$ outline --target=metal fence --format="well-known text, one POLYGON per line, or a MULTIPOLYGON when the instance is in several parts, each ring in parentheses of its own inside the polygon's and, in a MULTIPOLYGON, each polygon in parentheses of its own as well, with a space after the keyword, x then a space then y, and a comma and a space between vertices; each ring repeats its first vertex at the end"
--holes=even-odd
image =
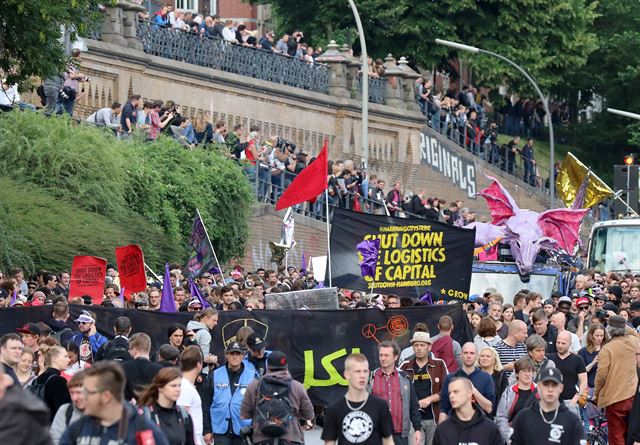
POLYGON ((486 136, 478 137, 470 132, 467 126, 460 122, 455 114, 450 112, 443 115, 433 115, 426 120, 427 125, 456 144, 515 178, 527 186, 538 190, 544 193, 548 193, 550 176, 548 168, 525 158, 518 150, 514 153, 509 150, 506 144, 500 144, 496 142, 491 142, 486 136))
MULTIPOLYGON (((264 164, 256 166, 245 164, 244 169, 245 174, 252 185, 255 194, 259 202, 275 205, 282 194, 295 178, 295 174, 286 170, 278 174, 272 175, 272 169, 264 164)), ((345 194, 334 197, 329 196, 329 212, 332 213, 334 208, 339 207, 363 212, 383 215, 388 214, 385 210, 387 200, 376 201, 350 191, 345 194)), ((294 211, 305 216, 326 222, 326 211, 325 194, 321 194, 314 203, 306 202, 294 206, 294 211)), ((421 215, 417 215, 403 210, 398 212, 395 216, 407 218, 414 218, 427 219, 421 215)))
POLYGON ((269 51, 230 43, 220 39, 163 27, 147 22, 138 22, 137 35, 142 44, 145 53, 250 77, 312 91, 327 93, 329 84, 329 69, 326 65, 308 62, 269 51))
MULTIPOLYGON (((385 92, 387 80, 383 78, 376 78, 368 77, 368 88, 369 102, 380 104, 385 104, 385 92)), ((360 72, 356 78, 356 87, 359 94, 362 94, 362 76, 360 72)))

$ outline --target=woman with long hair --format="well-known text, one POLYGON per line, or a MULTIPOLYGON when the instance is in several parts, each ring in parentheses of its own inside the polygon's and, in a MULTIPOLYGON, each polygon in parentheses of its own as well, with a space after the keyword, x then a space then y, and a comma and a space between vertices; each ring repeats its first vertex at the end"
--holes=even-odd
MULTIPOLYGON (((480 369, 488 373, 493 378, 496 400, 500 400, 503 393, 508 386, 508 377, 506 373, 502 368, 499 356, 496 350, 492 347, 483 347, 478 354, 477 364, 480 369)), ((497 408, 497 403, 493 405, 491 417, 495 416, 497 408)))
POLYGON ((88 367, 91 367, 89 363, 80 359, 79 346, 72 341, 68 341, 64 346, 68 354, 69 360, 69 364, 65 370, 60 374, 68 380, 76 373, 88 367))
POLYGON ((20 383, 23 388, 31 384, 33 380, 37 377, 34 372, 34 363, 36 359, 34 351, 28 347, 24 347, 19 362, 15 368, 16 374, 20 383))
POLYGON ((181 352, 185 349, 185 340, 188 340, 186 334, 187 330, 185 326, 179 323, 175 323, 170 325, 167 329, 167 333, 168 343, 177 348, 181 352))
POLYGON ((503 306, 502 319, 503 324, 507 326, 509 326, 509 325, 514 318, 514 307, 513 305, 509 303, 505 303, 503 306))
POLYGON ((182 373, 177 367, 167 367, 160 370, 140 398, 139 405, 143 414, 164 432, 168 440, 169 445, 195 445, 193 426, 190 416, 185 409, 175 404, 180 395, 182 373))
MULTIPOLYGON (((599 323, 592 323, 587 333, 586 340, 586 346, 580 349, 577 355, 582 357, 586 366, 588 382, 588 396, 592 397, 594 393, 595 383, 595 378, 598 366, 598 355, 602 347, 608 340, 608 335, 603 325, 599 323)), ((594 405, 587 405, 581 409, 582 415, 587 431, 589 426, 589 420, 596 417, 600 414, 598 409, 594 405)))

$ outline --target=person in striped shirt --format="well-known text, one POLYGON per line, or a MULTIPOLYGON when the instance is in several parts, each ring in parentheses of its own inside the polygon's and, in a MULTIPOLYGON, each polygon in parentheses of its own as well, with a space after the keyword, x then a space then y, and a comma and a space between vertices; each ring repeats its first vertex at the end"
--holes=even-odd
POLYGON ((495 348, 499 355, 502 366, 510 375, 514 368, 514 363, 520 358, 527 354, 527 349, 524 343, 528 335, 527 325, 522 320, 514 320, 510 323, 507 337, 495 345, 495 348))

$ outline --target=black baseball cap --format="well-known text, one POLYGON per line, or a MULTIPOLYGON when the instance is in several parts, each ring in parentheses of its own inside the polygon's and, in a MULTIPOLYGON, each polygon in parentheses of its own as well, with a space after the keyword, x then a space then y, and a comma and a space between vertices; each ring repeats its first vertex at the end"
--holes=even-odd
POLYGON ((239 342, 233 341, 235 342, 230 343, 226 348, 225 353, 237 352, 244 353, 244 350, 242 346, 239 342))
POLYGON ((272 351, 267 358, 267 369, 270 371, 278 370, 287 369, 288 364, 286 355, 280 351, 272 351))
POLYGON ((248 347, 252 349, 254 351, 259 351, 263 349, 266 349, 267 345, 266 341, 256 333, 253 333, 248 337, 247 342, 248 347))
POLYGON ((540 370, 539 375, 539 382, 543 383, 548 381, 552 381, 558 384, 563 384, 563 377, 561 372, 556 368, 545 367, 540 370))
POLYGON ((29 334, 39 336, 42 334, 42 331, 38 325, 34 323, 26 323, 26 324, 16 330, 18 333, 29 334))

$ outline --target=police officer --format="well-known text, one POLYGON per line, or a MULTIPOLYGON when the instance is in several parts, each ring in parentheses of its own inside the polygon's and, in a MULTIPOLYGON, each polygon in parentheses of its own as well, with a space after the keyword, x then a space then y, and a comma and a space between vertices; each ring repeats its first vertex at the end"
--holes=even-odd
POLYGON ((204 439, 209 444, 213 437, 215 445, 242 445, 242 440, 240 434, 242 428, 251 424, 251 420, 242 419, 240 415, 240 407, 248 385, 255 379, 256 371, 252 364, 247 361, 243 361, 245 351, 239 342, 231 342, 225 350, 226 362, 225 366, 217 368, 210 377, 207 390, 211 392, 203 397, 203 405, 210 403, 210 410, 204 410, 204 439))

